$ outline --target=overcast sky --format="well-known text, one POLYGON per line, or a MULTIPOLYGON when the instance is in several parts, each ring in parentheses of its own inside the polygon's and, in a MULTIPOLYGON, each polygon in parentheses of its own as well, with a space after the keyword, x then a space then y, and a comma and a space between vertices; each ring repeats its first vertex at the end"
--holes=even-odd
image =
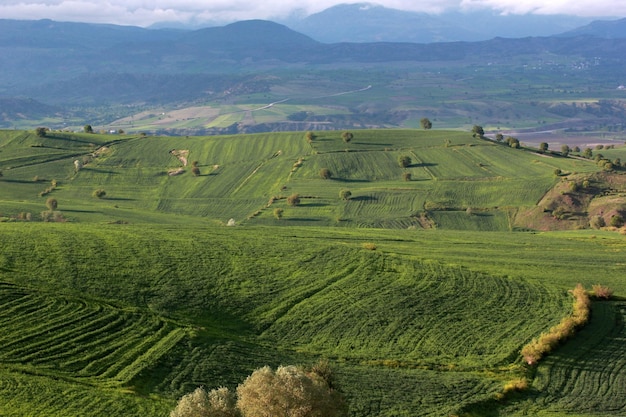
MULTIPOLYGON (((118 24, 123 25, 148 26, 156 22, 176 22, 195 25, 213 21, 227 22, 249 19, 274 19, 283 18, 295 12, 305 15, 318 12, 324 9, 340 3, 355 3, 355 1, 337 0, 0 0, 0 18, 33 20, 47 18, 59 21, 75 21, 118 24)), ((527 13, 550 14, 569 14, 583 16, 610 17, 626 17, 626 1, 622 0, 380 0, 373 2, 394 9, 436 13, 446 10, 461 10, 492 9, 499 13, 523 14, 527 13)))

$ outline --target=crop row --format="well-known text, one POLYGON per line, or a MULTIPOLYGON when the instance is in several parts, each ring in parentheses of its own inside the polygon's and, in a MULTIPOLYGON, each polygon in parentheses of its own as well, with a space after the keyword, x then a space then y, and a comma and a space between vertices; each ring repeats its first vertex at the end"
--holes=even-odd
POLYGON ((521 344, 542 329, 547 320, 562 316, 569 308, 566 295, 534 283, 481 274, 464 269, 428 263, 397 264, 376 254, 365 253, 359 261, 358 267, 346 270, 323 288, 314 293, 304 293, 262 334, 265 338, 306 351, 348 358, 389 359, 422 363, 446 364, 453 363, 471 367, 502 362, 518 349, 521 344), (466 311, 473 311, 470 318, 466 311))
POLYGON ((17 366, 27 366, 36 369, 47 369, 69 377, 94 378, 98 380, 114 380, 120 383, 126 383, 145 368, 152 366, 186 335, 184 330, 173 326, 153 315, 124 311, 99 303, 88 302, 62 297, 55 297, 39 293, 27 291, 11 285, 0 285, 0 306, 4 307, 0 316, 2 327, 0 334, 0 362, 17 366))

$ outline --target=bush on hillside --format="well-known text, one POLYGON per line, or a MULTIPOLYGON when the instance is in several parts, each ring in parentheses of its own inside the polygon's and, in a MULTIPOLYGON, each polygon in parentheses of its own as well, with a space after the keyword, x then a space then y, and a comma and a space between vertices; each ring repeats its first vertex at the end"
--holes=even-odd
POLYGON ((287 198, 287 203, 291 206, 296 206, 300 204, 300 198, 299 194, 293 194, 288 197, 287 198))
POLYGON ((405 168, 410 166, 412 162, 411 158, 408 156, 400 156, 398 160, 398 162, 401 167, 405 168))
POLYGON ((97 198, 102 198, 106 196, 106 191, 103 189, 95 189, 92 195, 97 198))
POLYGON ((193 392, 182 397, 174 410, 170 413, 170 417, 286 417, 290 416, 305 417, 339 417, 347 415, 347 409, 339 393, 331 387, 332 375, 327 364, 321 363, 307 370, 301 367, 291 366, 282 366, 274 371, 268 366, 255 370, 236 390, 236 395, 224 387, 207 392, 202 388, 198 388, 193 392))
POLYGON ((327 168, 322 168, 321 170, 320 168, 319 174, 322 179, 329 179, 333 176, 332 175, 331 171, 327 168))
POLYGON ((349 200, 352 194, 351 191, 347 190, 341 190, 339 194, 341 199, 345 200, 349 200))

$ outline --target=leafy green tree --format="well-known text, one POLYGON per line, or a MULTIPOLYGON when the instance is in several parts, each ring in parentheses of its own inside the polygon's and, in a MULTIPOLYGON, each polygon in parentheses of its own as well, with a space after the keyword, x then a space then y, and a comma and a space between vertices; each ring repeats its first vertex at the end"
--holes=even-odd
POLYGON ((85 125, 83 129, 85 133, 94 133, 92 126, 90 124, 86 124, 88 125, 85 125))
POLYGON ((408 167, 411 165, 412 161, 410 157, 405 155, 406 156, 400 156, 398 160, 399 165, 404 168, 408 167))
POLYGON ((342 138, 345 143, 349 143, 353 138, 353 134, 351 132, 347 131, 342 133, 342 138))
POLYGON ((284 211, 282 208, 275 208, 273 212, 275 218, 279 220, 283 217, 284 211))
POLYGON ((305 136, 307 143, 311 143, 313 142, 315 138, 315 134, 311 131, 307 131, 309 132, 306 132, 305 136))
POLYGON ((420 124, 423 129, 428 130, 432 128, 432 122, 427 118, 423 118, 420 120, 420 124))
POLYGON ((409 172, 404 172, 403 175, 403 180, 406 181, 411 181, 412 179, 412 174, 409 172))
POLYGON ((48 129, 44 127, 37 127, 35 130, 36 135, 39 137, 45 137, 47 133, 48 129))
POLYGON ((549 146, 548 143, 544 142, 543 142, 539 145, 539 149, 542 153, 547 151, 549 146))
POLYGON ((478 125, 474 125, 472 129, 473 136, 476 137, 482 138, 484 135, 484 130, 482 126, 478 125))
POLYGON ((583 157, 586 158, 591 159, 593 156, 593 152, 591 148, 585 148, 585 149, 582 154, 583 157))
POLYGON ((321 170, 320 168, 319 174, 322 179, 329 179, 333 176, 332 175, 331 171, 327 168, 322 168, 321 170))
POLYGON ((504 135, 501 133, 496 134, 496 138, 495 136, 497 142, 502 142, 504 138, 504 135))
POLYGON ((197 177, 198 176, 199 176, 201 172, 200 173, 200 168, 197 166, 193 166, 191 170, 192 174, 197 177))
POLYGON ((341 190, 339 194, 341 199, 345 200, 349 200, 352 194, 351 191, 347 190, 341 190))
POLYGON ((569 154, 571 150, 568 145, 565 144, 561 146, 561 152, 562 156, 567 157, 569 154))

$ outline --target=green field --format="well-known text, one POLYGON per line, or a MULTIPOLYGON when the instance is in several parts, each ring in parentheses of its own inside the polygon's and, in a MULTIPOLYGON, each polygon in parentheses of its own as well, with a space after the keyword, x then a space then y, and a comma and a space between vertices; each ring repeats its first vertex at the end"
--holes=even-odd
MULTIPOLYGON (((572 312, 571 290, 577 283, 609 285, 621 298, 626 292, 625 236, 609 228, 546 232, 525 229, 518 214, 532 209, 557 184, 600 171, 594 161, 511 148, 458 131, 355 131, 351 143, 342 142, 341 132, 320 132, 310 145, 301 132, 184 138, 57 134, 42 138, 27 132, 0 131, 0 229, 0 414, 10 416, 167 416, 180 396, 200 386, 233 388, 255 369, 267 365, 308 364, 328 358, 353 416, 421 416, 622 415, 626 405, 621 393, 626 376, 620 344, 623 337, 623 301, 593 302, 591 323, 535 367, 526 366, 519 353, 521 347, 572 312), (531 389, 500 398, 508 381, 528 377, 531 389), (60 222, 41 222, 49 197, 57 199, 60 222), (301 205, 289 206, 285 198, 300 193, 301 205), (397 159, 409 154, 412 164, 403 169, 397 159), (171 150, 186 150, 186 166, 171 150), (330 180, 319 177, 322 167, 334 173, 330 180), (200 176, 191 174, 191 162, 198 161, 200 176), (348 201, 338 196, 345 188, 353 193, 348 201), (107 191, 103 199, 92 196, 95 189, 107 191), (274 208, 285 209, 281 220, 274 217, 274 208), (181 168, 184 173, 170 177, 167 171, 181 168), (557 167, 572 177, 555 177, 557 167), (73 162, 78 159, 85 163, 77 172, 73 162)), ((616 172, 611 192, 615 199, 621 191, 616 172)))

